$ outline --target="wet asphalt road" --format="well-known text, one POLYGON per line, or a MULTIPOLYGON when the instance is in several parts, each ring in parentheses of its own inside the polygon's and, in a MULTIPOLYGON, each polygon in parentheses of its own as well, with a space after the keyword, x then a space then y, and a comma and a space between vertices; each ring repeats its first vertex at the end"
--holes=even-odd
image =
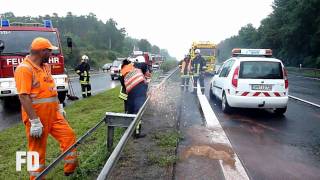
MULTIPOLYGON (((320 179, 320 109, 295 100, 290 99, 288 105, 288 109, 284 116, 280 117, 275 116, 272 112, 266 110, 246 109, 238 109, 230 115, 224 114, 221 109, 221 102, 210 100, 211 105, 228 137, 233 145, 234 149, 238 154, 248 172, 249 176, 253 179, 320 179)), ((316 103, 320 103, 320 81, 306 79, 293 76, 289 76, 289 94, 316 103)), ((209 91, 206 87, 206 95, 209 100, 209 91)), ((206 78, 207 86, 211 78, 206 78)))
MULTIPOLYGON (((21 106, 5 107, 2 101, 0 101, 0 131, 1 131, 16 124, 21 122, 21 118, 20 107, 21 106)), ((92 93, 95 94, 114 87, 118 85, 119 85, 119 81, 117 80, 112 81, 110 77, 109 73, 105 72, 107 73, 103 73, 91 75, 91 79, 92 93)), ((77 96, 81 98, 81 87, 78 78, 71 78, 70 80, 72 84, 72 86, 76 95, 77 96)), ((17 104, 18 99, 14 100, 16 101, 12 101, 12 104, 17 104)), ((67 100, 66 101, 67 106, 68 104, 72 103, 71 101, 67 100)))
POLYGON ((320 80, 314 80, 307 78, 300 77, 293 75, 289 75, 289 95, 295 96, 308 101, 318 104, 320 104, 320 80))

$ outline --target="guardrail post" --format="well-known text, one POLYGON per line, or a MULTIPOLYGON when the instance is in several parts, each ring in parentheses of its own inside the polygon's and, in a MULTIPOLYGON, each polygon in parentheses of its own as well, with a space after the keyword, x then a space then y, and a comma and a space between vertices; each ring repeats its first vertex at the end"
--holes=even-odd
POLYGON ((113 144, 114 131, 114 127, 113 126, 109 126, 108 124, 107 133, 107 148, 109 152, 111 152, 113 144))
POLYGON ((129 127, 129 126, 133 120, 136 116, 135 114, 128 114, 120 113, 106 112, 105 122, 107 126, 106 135, 107 135, 107 139, 106 143, 108 151, 110 152, 112 151, 114 136, 114 131, 115 127, 120 127, 125 128, 129 127))

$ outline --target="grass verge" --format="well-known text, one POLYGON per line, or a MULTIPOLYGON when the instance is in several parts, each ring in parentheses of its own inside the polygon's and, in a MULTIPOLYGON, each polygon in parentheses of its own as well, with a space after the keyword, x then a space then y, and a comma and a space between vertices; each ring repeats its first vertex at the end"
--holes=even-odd
POLYGON ((148 153, 148 157, 149 161, 153 164, 157 164, 158 166, 163 167, 169 166, 175 163, 178 159, 176 155, 177 154, 171 153, 176 151, 175 150, 180 139, 182 139, 182 135, 175 130, 174 131, 164 132, 160 132, 153 134, 153 138, 158 147, 165 150, 161 152, 163 153, 155 154, 151 152, 148 153))
MULTIPOLYGON (((115 88, 99 94, 90 98, 75 102, 71 105, 65 108, 70 126, 73 128, 78 138, 92 127, 103 118, 106 112, 123 112, 123 103, 119 98, 118 100, 119 87, 115 88)), ((0 133, 0 179, 28 179, 28 175, 25 164, 23 164, 21 172, 16 172, 16 151, 27 151, 27 143, 25 135, 25 129, 22 123, 18 124, 5 130, 0 133)), ((102 126, 78 147, 79 160, 79 167, 74 175, 67 178, 69 179, 93 179, 95 176, 99 172, 106 161, 109 155, 106 149, 106 127, 102 126)), ((50 135, 47 144, 46 165, 53 161, 60 153, 58 144, 50 135)), ((67 179, 63 174, 63 163, 61 163, 47 175, 47 179, 67 179)), ((123 131, 122 129, 116 129, 115 134, 115 141, 119 140, 123 131)))
POLYGON ((304 69, 300 70, 299 68, 291 67, 287 67, 287 69, 289 73, 298 75, 307 77, 316 78, 320 78, 320 70, 304 69))

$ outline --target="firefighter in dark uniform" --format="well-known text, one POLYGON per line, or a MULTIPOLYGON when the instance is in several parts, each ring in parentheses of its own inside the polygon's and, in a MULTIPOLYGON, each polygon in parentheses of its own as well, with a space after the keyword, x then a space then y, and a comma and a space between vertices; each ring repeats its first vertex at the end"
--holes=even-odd
POLYGON ((75 70, 76 70, 76 72, 79 76, 79 78, 81 86, 82 92, 82 96, 83 98, 90 97, 91 95, 91 85, 89 80, 90 76, 89 74, 90 68, 90 66, 88 62, 89 59, 87 55, 83 55, 81 59, 81 64, 78 65, 75 70))
MULTIPOLYGON (((146 79, 141 69, 135 67, 133 63, 126 59, 123 63, 121 67, 121 72, 120 81, 122 85, 122 89, 125 89, 127 96, 125 104, 125 108, 128 114, 137 114, 147 98, 147 90, 148 88, 147 84, 146 79)), ((141 120, 138 124, 134 133, 134 137, 139 138, 143 137, 146 135, 141 133, 141 120)))
POLYGON ((205 87, 204 86, 204 78, 206 66, 206 62, 204 58, 200 55, 200 49, 196 49, 195 51, 196 57, 192 60, 191 65, 191 69, 193 73, 194 88, 193 93, 197 93, 197 89, 198 79, 200 83, 200 86, 202 94, 204 94, 205 87))
POLYGON ((181 64, 180 72, 181 76, 181 89, 182 93, 184 91, 188 91, 189 87, 190 74, 190 70, 191 66, 190 67, 191 62, 190 64, 191 58, 190 60, 190 55, 186 55, 181 64))

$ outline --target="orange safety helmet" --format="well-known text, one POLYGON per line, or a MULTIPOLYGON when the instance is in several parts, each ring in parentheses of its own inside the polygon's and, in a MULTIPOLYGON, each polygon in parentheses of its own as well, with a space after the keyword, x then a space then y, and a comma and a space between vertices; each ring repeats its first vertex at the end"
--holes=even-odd
POLYGON ((56 50, 59 48, 57 47, 52 45, 50 41, 48 39, 40 37, 38 37, 34 39, 31 44, 31 50, 46 50, 44 49, 56 50))

